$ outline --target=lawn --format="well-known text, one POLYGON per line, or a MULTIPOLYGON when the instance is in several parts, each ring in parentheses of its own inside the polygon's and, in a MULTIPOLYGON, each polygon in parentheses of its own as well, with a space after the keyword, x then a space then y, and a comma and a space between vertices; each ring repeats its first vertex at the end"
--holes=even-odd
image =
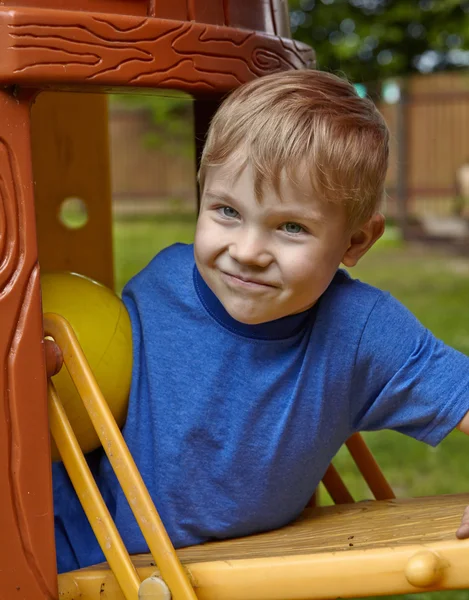
POLYGON ((191 215, 160 215, 149 218, 139 219, 116 220, 114 224, 114 251, 116 270, 116 288, 120 292, 127 281, 147 264, 150 259, 162 249, 176 242, 190 243, 193 239, 195 227, 195 217, 191 215))
MULTIPOLYGON (((439 337, 462 352, 469 354, 469 319, 468 315, 469 283, 469 259, 426 248, 406 247, 391 235, 387 235, 351 272, 355 277, 389 291, 402 302, 431 330, 439 337)), ((393 432, 366 433, 365 438, 398 496, 414 496, 460 492, 469 490, 469 476, 467 465, 469 442, 463 434, 455 431, 439 447, 435 449, 393 432)), ((162 248, 177 241, 190 242, 193 238, 195 223, 192 216, 180 217, 160 216, 152 219, 119 221, 115 225, 116 276, 119 289, 162 248)), ((353 467, 345 449, 336 458, 335 463, 356 499, 369 498, 370 494, 353 467)), ((411 598, 424 600, 469 600, 469 591, 418 594, 411 598)), ((327 495, 322 490, 320 500, 328 502, 327 495)))

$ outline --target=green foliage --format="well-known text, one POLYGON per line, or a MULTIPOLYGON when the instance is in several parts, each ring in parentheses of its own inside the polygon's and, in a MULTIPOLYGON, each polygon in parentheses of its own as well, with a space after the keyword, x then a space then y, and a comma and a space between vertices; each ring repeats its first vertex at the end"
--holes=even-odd
POLYGON ((335 72, 342 72, 355 82, 368 82, 418 71, 427 72, 466 66, 467 56, 461 49, 469 47, 469 2, 464 0, 289 0, 293 37, 311 45, 317 52, 318 67, 335 72))
POLYGON ((193 155, 192 101, 190 97, 177 91, 172 91, 170 95, 111 95, 111 106, 124 110, 133 111, 137 110, 144 111, 149 115, 149 128, 142 141, 149 148, 157 148, 163 146, 167 153, 183 153, 189 157, 193 155))

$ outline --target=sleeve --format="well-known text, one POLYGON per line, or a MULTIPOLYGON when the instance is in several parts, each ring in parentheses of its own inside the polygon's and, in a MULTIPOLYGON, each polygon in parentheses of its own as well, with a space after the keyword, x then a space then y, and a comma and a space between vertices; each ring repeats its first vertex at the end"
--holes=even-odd
POLYGON ((456 427, 469 409, 469 358, 436 338, 401 304, 388 294, 382 293, 378 298, 366 322, 357 351, 352 386, 352 426, 355 431, 390 429, 395 430, 435 446, 456 427))

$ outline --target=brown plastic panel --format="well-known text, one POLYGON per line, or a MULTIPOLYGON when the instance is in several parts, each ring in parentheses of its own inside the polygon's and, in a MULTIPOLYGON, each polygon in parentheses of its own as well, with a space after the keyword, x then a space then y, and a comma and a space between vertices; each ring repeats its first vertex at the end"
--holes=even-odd
POLYGON ((107 96, 99 94, 78 94, 59 92, 44 92, 37 96, 31 115, 31 137, 33 172, 35 184, 35 204, 38 254, 42 272, 59 271, 73 271, 92 278, 113 289, 114 285, 112 225, 112 198, 110 174, 107 96), (83 227, 71 229, 61 222, 59 216, 63 200, 73 197, 80 198, 86 207, 88 220, 83 227))
POLYGON ((286 37, 290 36, 288 9, 288 0, 263 0, 259 1, 247 0, 40 0, 2 0, 1 5, 7 7, 37 7, 64 10, 110 13, 125 15, 146 16, 183 21, 188 21, 261 31, 286 37))
POLYGON ((275 71, 311 67, 314 57, 310 47, 292 40, 257 32, 195 23, 129 16, 43 9, 19 8, 11 10, 0 8, 0 83, 60 88, 74 87, 92 91, 91 85, 106 89, 113 87, 158 87, 178 89, 194 93, 217 93, 231 90, 246 81, 275 71))
POLYGON ((35 229, 29 130, 30 98, 13 97, 5 91, 0 91, 0 383, 0 471, 2 475, 0 499, 0 599, 48 600, 57 598, 57 582, 55 568, 55 556, 47 408, 46 377, 35 229))
MULTIPOLYGON (((188 4, 189 0, 149 0, 149 10, 148 12, 149 16, 166 19, 178 20, 182 21, 189 20, 189 9, 188 4)), ((214 1, 218 3, 218 0, 214 1)))
POLYGON ((290 37, 290 32, 288 6, 287 0, 264 0, 261 2, 257 2, 254 6, 245 2, 241 2, 234 0, 228 3, 226 14, 226 24, 231 27, 258 30, 285 37, 290 37))
POLYGON ((202 23, 222 25, 226 25, 225 20, 225 15, 224 4, 229 4, 229 1, 224 3, 223 0, 211 0, 211 2, 196 0, 186 0, 188 7, 188 20, 193 20, 197 22, 202 23))
MULTIPOLYGON (((107 13, 127 14, 129 15, 146 16, 148 13, 149 0, 39 0, 1 0, 0 5, 7 7, 34 7, 49 8, 59 10, 80 10, 107 13)), ((167 2, 171 3, 172 0, 163 0, 163 2, 167 2)))

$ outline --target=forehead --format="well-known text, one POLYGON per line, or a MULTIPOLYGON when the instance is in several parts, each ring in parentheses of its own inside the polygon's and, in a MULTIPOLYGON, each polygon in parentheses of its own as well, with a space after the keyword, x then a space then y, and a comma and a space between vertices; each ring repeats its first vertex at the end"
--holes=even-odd
MULTIPOLYGON (((204 192, 215 189, 230 192, 237 190, 243 190, 243 195, 256 196, 255 187, 258 176, 255 169, 251 163, 230 161, 222 165, 209 167, 206 175, 204 192)), ((308 174, 302 169, 290 174, 284 168, 279 177, 278 185, 274 186, 273 179, 265 175, 261 177, 261 187, 258 201, 268 200, 275 200, 279 202, 287 202, 293 199, 300 201, 311 201, 314 195, 308 174)))
POLYGON ((313 189, 310 177, 305 166, 300 166, 292 172, 288 172, 285 168, 280 175, 278 189, 267 178, 263 181, 259 196, 255 191, 256 173, 252 164, 246 162, 242 164, 231 161, 223 165, 208 167, 203 194, 207 199, 211 197, 228 200, 232 199, 239 203, 250 205, 257 205, 265 210, 274 210, 284 212, 290 209, 302 210, 326 217, 336 216, 340 209, 338 205, 318 198, 313 189))

